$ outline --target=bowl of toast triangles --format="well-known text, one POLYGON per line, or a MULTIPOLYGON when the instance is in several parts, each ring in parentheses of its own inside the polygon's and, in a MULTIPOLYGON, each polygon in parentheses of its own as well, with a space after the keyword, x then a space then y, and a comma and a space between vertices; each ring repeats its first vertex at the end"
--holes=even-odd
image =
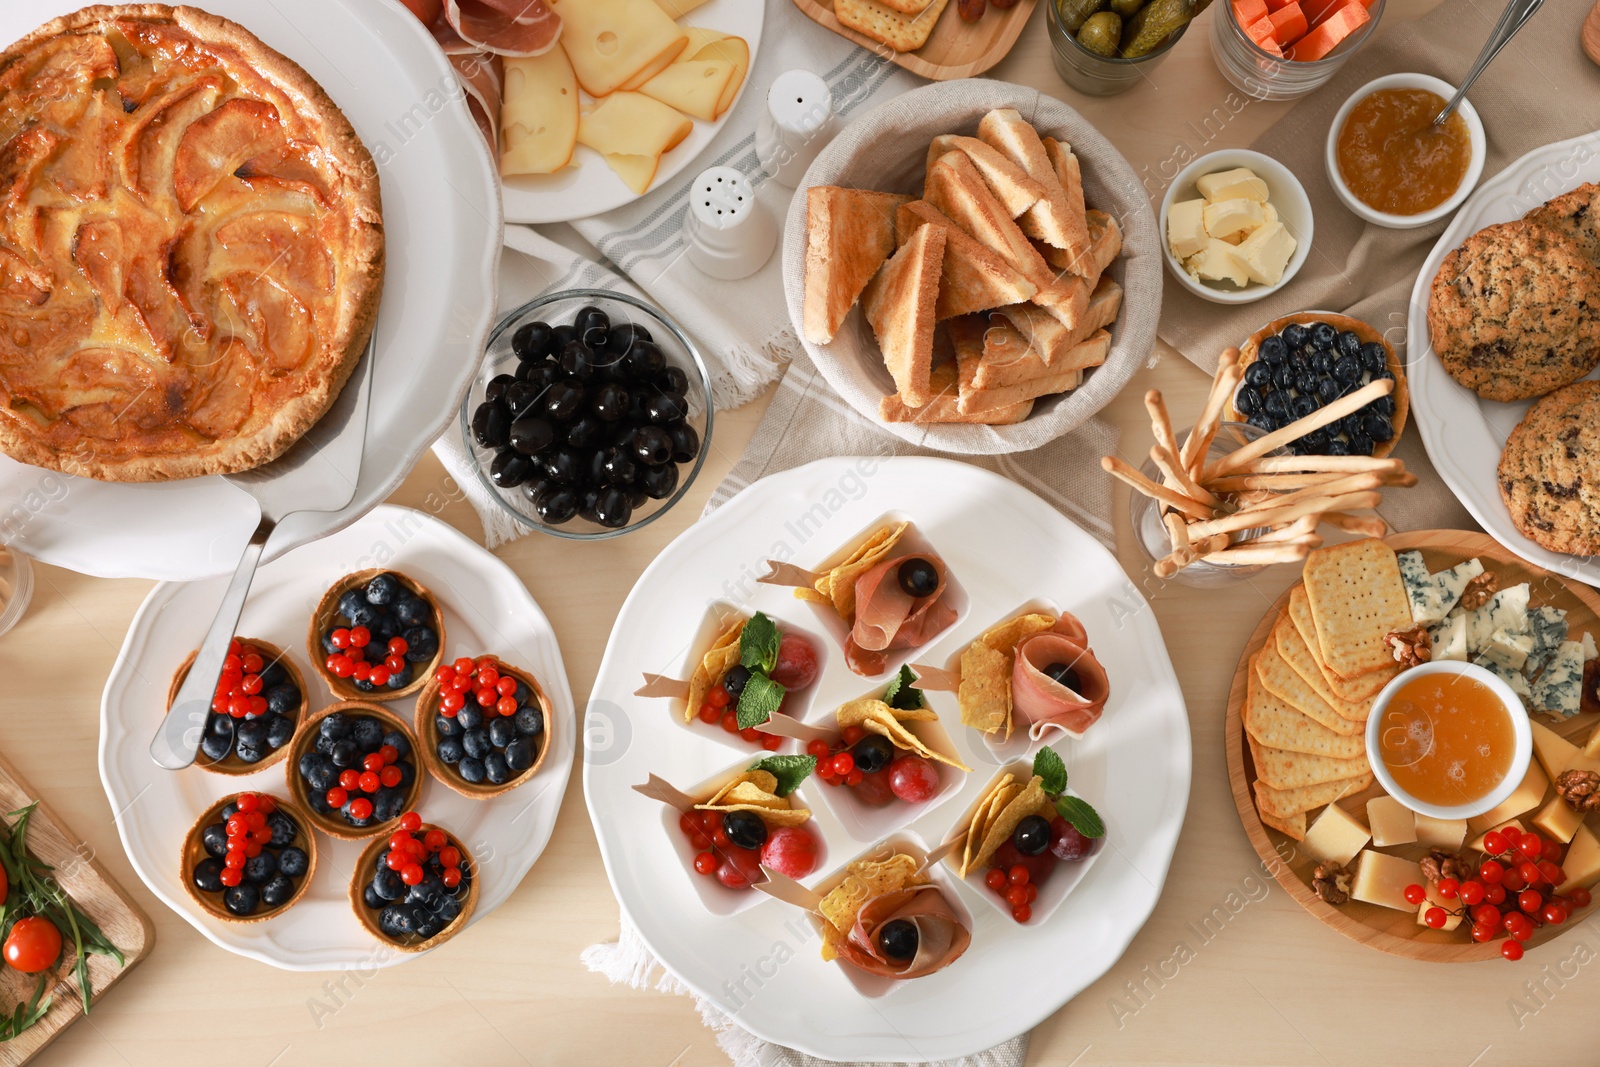
POLYGON ((953 453, 994 454, 1031 450, 1077 428, 1116 395, 1153 347, 1162 289, 1160 240, 1152 210, 1134 171, 1114 147, 1071 107, 1028 88, 985 79, 939 82, 888 101, 850 123, 813 161, 786 218, 783 268, 789 311, 807 351, 830 384, 865 417, 907 441, 953 453))

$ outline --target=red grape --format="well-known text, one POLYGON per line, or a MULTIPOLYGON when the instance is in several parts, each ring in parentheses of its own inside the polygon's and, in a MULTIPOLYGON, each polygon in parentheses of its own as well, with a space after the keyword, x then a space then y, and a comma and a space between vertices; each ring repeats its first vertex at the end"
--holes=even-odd
POLYGON ((815 871, 818 861, 818 841, 810 832, 800 827, 781 827, 772 831, 760 852, 760 863, 791 878, 802 878, 815 871))
POLYGON ((886 806, 895 799, 889 780, 888 769, 863 775, 860 781, 854 788, 854 796, 866 806, 877 808, 886 806))
POLYGON ((1084 836, 1064 818, 1058 815, 1051 822, 1051 836, 1050 851, 1060 860, 1070 862, 1082 860, 1091 854, 1095 847, 1095 840, 1084 836))
POLYGON ((895 796, 909 803, 920 803, 928 800, 937 792, 939 784, 938 773, 930 761, 914 755, 907 755, 895 759, 888 768, 889 785, 895 796))
POLYGON ((818 657, 814 648, 806 638, 793 632, 787 632, 782 636, 775 665, 769 675, 772 680, 790 690, 804 689, 814 681, 819 669, 818 657))

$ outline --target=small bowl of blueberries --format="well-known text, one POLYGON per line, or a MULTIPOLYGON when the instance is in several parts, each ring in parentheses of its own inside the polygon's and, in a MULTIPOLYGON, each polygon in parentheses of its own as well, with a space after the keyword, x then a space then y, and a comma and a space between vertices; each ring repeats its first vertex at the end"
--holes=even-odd
POLYGON ((710 376, 700 352, 686 333, 656 308, 628 294, 578 288, 540 296, 505 315, 490 335, 482 366, 461 408, 463 441, 485 488, 518 523, 561 537, 593 540, 619 536, 653 522, 685 495, 703 465, 713 423, 710 376))

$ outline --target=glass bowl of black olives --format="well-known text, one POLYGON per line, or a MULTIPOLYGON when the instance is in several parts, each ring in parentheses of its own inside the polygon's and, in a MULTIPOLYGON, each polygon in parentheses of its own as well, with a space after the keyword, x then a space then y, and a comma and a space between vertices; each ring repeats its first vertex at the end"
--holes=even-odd
POLYGON ((461 408, 462 433, 483 485, 519 523, 563 538, 602 539, 626 533, 656 520, 684 496, 701 469, 714 422, 709 373, 693 341, 659 310, 627 294, 579 288, 548 294, 507 313, 490 335, 483 364, 461 408))

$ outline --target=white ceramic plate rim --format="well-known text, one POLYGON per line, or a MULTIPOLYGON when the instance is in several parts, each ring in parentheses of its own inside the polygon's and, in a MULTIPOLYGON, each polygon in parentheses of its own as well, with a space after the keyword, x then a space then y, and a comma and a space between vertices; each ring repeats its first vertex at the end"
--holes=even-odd
MULTIPOLYGON (((732 104, 716 121, 708 123, 694 118, 694 130, 678 145, 663 155, 654 178, 644 194, 634 193, 598 154, 584 145, 576 146, 574 158, 578 162, 555 175, 513 177, 500 181, 507 222, 541 224, 579 220, 621 207, 661 189, 699 157, 722 130, 749 90, 764 23, 764 3, 756 0, 713 0, 678 20, 681 25, 699 26, 745 38, 751 53, 750 68, 732 104)), ((582 100, 593 103, 586 93, 582 100)))
MULTIPOLYGON (((369 841, 340 842, 318 832, 319 861, 311 892, 281 917, 252 924, 223 923, 203 913, 172 875, 178 860, 177 838, 186 833, 201 809, 184 812, 177 825, 150 826, 139 820, 148 791, 187 775, 213 799, 251 787, 284 794, 285 760, 253 776, 213 775, 194 766, 178 773, 157 769, 146 753, 158 708, 148 706, 151 698, 164 699, 166 679, 190 648, 151 647, 163 611, 199 589, 192 583, 166 583, 153 588, 136 614, 105 687, 101 705, 98 766, 125 854, 147 888, 206 938, 225 950, 286 970, 309 971, 393 966, 426 955, 391 951, 359 927, 347 904, 349 865, 369 841), (332 871, 337 880, 336 914, 353 944, 314 958, 291 956, 275 935, 287 924, 319 924, 330 900, 316 891, 332 871), (155 655, 153 692, 130 696, 140 664, 155 655)), ((479 899, 468 926, 486 917, 509 897, 548 844, 566 788, 576 745, 576 718, 558 642, 547 618, 521 582, 503 561, 452 527, 411 509, 382 505, 345 530, 263 568, 256 582, 291 581, 313 599, 339 574, 298 572, 312 560, 368 535, 374 544, 400 541, 390 565, 404 572, 407 548, 438 547, 446 569, 490 580, 503 597, 498 618, 518 631, 506 640, 518 647, 467 649, 460 640, 465 617, 440 585, 429 583, 445 604, 447 649, 513 655, 520 649, 551 700, 556 742, 537 775, 516 789, 486 801, 467 800, 431 778, 425 782, 418 807, 428 819, 455 831, 449 812, 484 813, 522 803, 533 817, 524 824, 501 827, 494 838, 466 840, 483 863, 479 899), (486 862, 484 843, 492 848, 493 867, 486 862)), ((305 671, 313 695, 310 714, 332 702, 324 684, 305 671)), ((408 698, 384 705, 410 724, 414 699, 408 698)), ((304 626, 297 640, 282 645, 305 668, 304 626)), ((185 625, 197 642, 210 618, 196 616, 185 625)))
MULTIPOLYGON (((977 1053, 1032 1028, 1097 979, 1121 956, 1156 904, 1182 826, 1192 768, 1186 708, 1152 612, 1110 552, 1030 491, 983 469, 943 459, 904 457, 887 459, 829 458, 761 480, 672 542, 644 573, 622 608, 598 674, 587 718, 584 789, 609 879, 625 914, 667 970, 755 1035, 817 1056, 846 1060, 944 1059, 977 1053), (869 491, 840 505, 794 562, 813 565, 889 510, 912 513, 972 596, 973 576, 993 572, 1014 555, 997 545, 991 562, 979 560, 977 547, 953 542, 949 523, 1005 514, 1013 521, 998 524, 1053 550, 1032 555, 1017 585, 976 596, 969 613, 918 657, 940 663, 998 617, 993 603, 1006 603, 1006 611, 1047 594, 1084 617, 1098 655, 1112 673, 1114 694, 1104 717, 1080 742, 1058 742, 1079 787, 1081 777, 1126 853, 1109 847, 1050 919, 1022 928, 956 886, 974 920, 974 943, 966 957, 941 974, 903 984, 885 997, 865 998, 806 939, 742 1007, 722 982, 761 965, 773 937, 792 939, 807 919, 779 902, 765 901, 722 919, 704 908, 657 814, 628 788, 652 771, 686 788, 740 762, 735 749, 671 721, 666 707, 629 696, 642 670, 680 666, 689 656, 685 631, 713 602, 751 604, 741 587, 761 572, 761 561, 730 554, 795 536, 782 504, 823 500, 826 488, 849 484, 870 463, 869 491), (618 755, 594 750, 598 724, 614 714, 634 735, 618 755), (1107 781, 1108 763, 1145 766, 1107 781), (1021 972, 1050 980, 1003 981, 1021 972), (1164 783, 1159 797, 1147 791, 1150 781, 1164 783)), ((978 756, 985 745, 969 730, 947 727, 975 771, 961 789, 901 830, 932 846, 1012 753, 978 756)), ((823 826, 830 850, 819 879, 872 843, 858 839, 851 853, 834 850, 835 831, 823 826)), ((847 678, 831 695, 861 695, 880 683, 847 678)), ((807 607, 795 600, 782 616, 814 629, 807 607)), ((809 719, 837 704, 819 689, 809 719)), ((827 821, 826 805, 810 803, 814 820, 827 821)), ((955 713, 935 696, 945 722, 955 713)))
MULTIPOLYGON (((376 447, 370 440, 354 500, 336 513, 301 513, 282 523, 267 546, 265 560, 350 525, 389 495, 453 420, 477 366, 494 316, 503 222, 497 169, 481 134, 461 99, 452 70, 425 28, 399 3, 361 0, 282 0, 260 7, 241 0, 211 0, 205 7, 251 28, 312 73, 345 108, 376 158, 397 135, 373 115, 407 114, 401 97, 408 86, 398 80, 362 90, 331 59, 366 41, 381 49, 386 68, 415 71, 411 85, 430 119, 390 153, 433 151, 437 159, 425 182, 405 167, 390 173, 380 158, 388 230, 386 299, 379 310, 378 372, 403 364, 414 383, 403 398, 390 397, 375 379, 373 420, 385 411, 404 411, 410 430, 384 423, 376 447), (394 231, 411 228, 408 220, 440 214, 439 195, 461 199, 443 251, 429 247, 427 265, 403 269, 424 250, 403 248, 394 231), (438 303, 427 330, 401 327, 408 288, 414 301, 438 303), (358 24, 361 38, 328 40, 340 19, 358 24), (418 296, 420 280, 402 288, 401 279, 425 270, 430 281, 425 300, 418 296), (365 91, 378 102, 356 99, 365 91)), ((191 580, 230 572, 260 516, 255 503, 216 478, 136 486, 101 484, 23 465, 0 455, 0 492, 18 502, 0 514, 0 539, 45 562, 99 577, 191 580), (130 537, 118 523, 73 515, 74 496, 106 490, 138 490, 139 511, 153 517, 130 537)), ((16 40, 54 15, 80 8, 79 0, 35 0, 34 4, 0 8, 0 40, 16 40)))
POLYGON ((1500 455, 1510 431, 1531 403, 1505 404, 1483 400, 1449 376, 1432 349, 1427 320, 1432 281, 1443 259, 1468 236, 1485 226, 1517 218, 1546 201, 1589 181, 1600 181, 1600 133, 1592 133, 1534 149, 1482 184, 1463 206, 1441 236, 1420 271, 1412 292, 1408 318, 1407 372, 1412 394, 1411 412, 1433 464, 1465 508, 1497 541, 1525 560, 1570 579, 1600 586, 1600 558, 1553 552, 1522 536, 1498 492, 1497 472, 1500 455))

